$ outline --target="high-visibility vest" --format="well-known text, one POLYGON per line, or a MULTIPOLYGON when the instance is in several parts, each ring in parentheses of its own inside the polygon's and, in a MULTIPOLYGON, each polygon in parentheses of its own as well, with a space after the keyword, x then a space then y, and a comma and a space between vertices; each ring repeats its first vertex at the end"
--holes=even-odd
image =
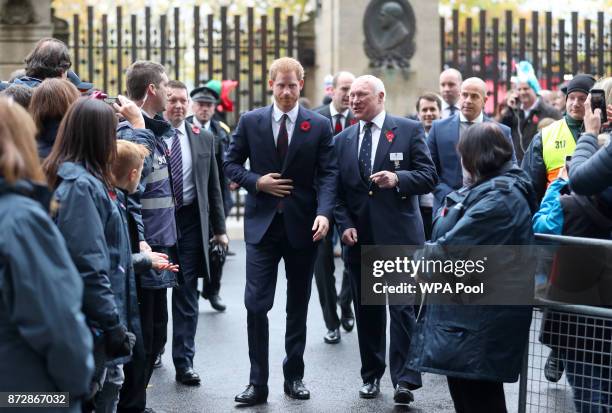
POLYGON ((547 180, 547 186, 557 178, 559 171, 565 164, 566 156, 572 155, 576 146, 576 142, 572 133, 567 124, 565 119, 563 118, 542 129, 541 133, 542 141, 542 154, 544 163, 546 168, 547 180))

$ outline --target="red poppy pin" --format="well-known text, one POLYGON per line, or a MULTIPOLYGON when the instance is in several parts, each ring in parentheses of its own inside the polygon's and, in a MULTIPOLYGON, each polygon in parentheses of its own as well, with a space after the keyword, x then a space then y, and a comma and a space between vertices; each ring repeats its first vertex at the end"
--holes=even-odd
POLYGON ((388 142, 392 142, 395 137, 394 133, 392 131, 388 130, 385 134, 385 136, 388 141, 388 142))
POLYGON ((351 126, 357 123, 358 121, 354 118, 353 118, 350 120, 350 124, 351 126))
POLYGON ((303 121, 300 126, 300 129, 305 132, 308 132, 310 130, 311 126, 310 122, 306 121, 303 121))
POLYGON ((115 201, 117 199, 117 195, 115 191, 111 189, 109 189, 108 192, 108 194, 112 201, 115 201))
POLYGON ((536 124, 540 123, 539 122, 539 117, 536 115, 535 114, 532 118, 532 121, 536 124))
POLYGON ((195 125, 192 125, 192 132, 197 135, 201 134, 200 133, 200 128, 195 125))

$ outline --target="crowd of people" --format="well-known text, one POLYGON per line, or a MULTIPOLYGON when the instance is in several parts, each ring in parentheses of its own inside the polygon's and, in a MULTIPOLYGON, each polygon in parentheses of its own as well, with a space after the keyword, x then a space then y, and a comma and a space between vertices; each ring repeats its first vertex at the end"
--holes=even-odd
MULTIPOLYGON (((270 105, 241 114, 233 132, 214 111, 222 96, 220 82, 211 81, 190 91, 182 81, 169 79, 163 66, 150 61, 134 61, 126 71, 126 96, 109 97, 72 73, 69 49, 58 39, 42 38, 26 60, 25 70, 0 86, 0 223, 3 236, 0 243, 0 391, 62 391, 70 394, 70 408, 57 411, 138 412, 153 411, 146 403, 148 384, 167 342, 168 292, 171 288, 172 334, 171 352, 178 384, 195 387, 202 381, 193 366, 200 295, 217 311, 227 310, 220 293, 223 262, 228 251, 225 219, 232 207, 232 189, 246 190, 244 228, 246 248, 245 301, 250 368, 247 388, 234 397, 238 405, 256 405, 268 401, 269 331, 267 314, 273 306, 279 262, 283 259, 287 276, 284 393, 292 399, 310 399, 310 392, 303 382, 308 306, 314 273, 326 329, 322 340, 331 345, 341 342, 341 328, 348 333, 356 326, 361 364, 359 398, 378 398, 387 358, 387 310, 390 316, 389 367, 395 404, 412 403, 424 372, 445 375, 456 412, 506 412, 503 383, 517 381, 531 322, 531 307, 416 305, 363 305, 361 247, 371 245, 417 245, 430 257, 453 245, 533 245, 535 232, 610 239, 612 227, 612 148, 609 144, 612 106, 591 110, 592 89, 603 89, 606 102, 612 103, 612 79, 576 73, 561 92, 543 93, 532 70, 519 62, 515 88, 493 119, 483 112, 488 96, 485 81, 448 68, 440 74, 440 91, 424 93, 417 99, 414 120, 385 111, 386 85, 376 76, 339 72, 331 78, 330 101, 310 111, 299 103, 305 74, 299 61, 284 56, 271 63, 268 82, 274 99, 270 105), (340 240, 344 268, 341 292, 336 291, 334 249, 340 240)), ((610 356, 592 364, 560 348, 558 336, 547 334, 540 339, 551 348, 545 377, 556 382, 565 368, 578 412, 604 411, 610 404, 610 356)), ((607 277, 589 284, 590 298, 600 305, 612 305, 607 277)), ((564 297, 559 284, 550 286, 556 300, 564 297)), ((554 266, 557 282, 563 278, 563 265, 554 266)))

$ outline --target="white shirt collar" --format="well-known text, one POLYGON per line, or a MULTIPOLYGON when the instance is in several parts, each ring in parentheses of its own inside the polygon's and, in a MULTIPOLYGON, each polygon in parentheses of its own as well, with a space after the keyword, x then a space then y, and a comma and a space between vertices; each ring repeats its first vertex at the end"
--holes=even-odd
MULTIPOLYGON (((179 136, 184 135, 182 136, 186 136, 186 125, 185 121, 182 121, 176 128, 172 127, 178 132, 179 136)), ((172 136, 169 136, 170 139, 172 139, 172 136)))
MULTIPOLYGON (((471 122, 476 123, 482 123, 484 120, 484 115, 482 111, 481 112, 478 117, 474 120, 471 122)), ((470 122, 465 117, 462 112, 459 112, 460 120, 460 122, 470 122)))
POLYGON ((330 109, 330 114, 332 118, 336 116, 337 114, 341 114, 345 119, 348 117, 349 112, 349 108, 348 108, 342 112, 338 112, 335 107, 333 103, 330 103, 329 107, 330 109))
MULTIPOLYGON (((299 105, 297 102, 296 105, 288 112, 287 113, 288 117, 291 122, 291 123, 295 124, 296 122, 299 111, 299 105)), ((277 106, 276 102, 274 102, 273 107, 273 117, 275 121, 276 122, 280 122, 282 115, 286 112, 284 112, 277 106)))
MULTIPOLYGON (((384 110, 377 115, 373 118, 371 122, 377 127, 378 127, 381 131, 383 126, 386 115, 386 111, 384 110)), ((360 131, 363 131, 366 123, 368 122, 361 120, 360 121, 360 131)))

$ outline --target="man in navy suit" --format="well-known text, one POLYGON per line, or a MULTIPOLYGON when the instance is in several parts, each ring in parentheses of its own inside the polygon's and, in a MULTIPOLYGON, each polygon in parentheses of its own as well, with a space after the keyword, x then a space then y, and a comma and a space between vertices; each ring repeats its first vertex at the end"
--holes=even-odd
POLYGON ((245 300, 249 350, 251 366, 249 386, 234 399, 239 403, 252 405, 266 402, 268 393, 268 348, 269 338, 267 314, 273 304, 279 262, 283 257, 287 278, 286 330, 285 341, 286 357, 283 364, 285 394, 296 399, 308 399, 311 395, 302 382, 304 371, 303 354, 306 342, 306 320, 317 243, 327 234, 335 203, 337 167, 333 146, 330 122, 322 116, 299 106, 298 101, 303 84, 304 69, 297 60, 290 58, 279 58, 271 65, 269 85, 274 95, 273 105, 248 112, 241 117, 232 137, 224 165, 227 176, 248 191, 245 208, 246 274, 245 300), (248 158, 250 169, 243 167, 248 158))
MULTIPOLYGON (((463 186, 463 176, 460 158, 455 146, 463 134, 473 123, 490 122, 495 122, 484 115, 484 109, 487 98, 486 85, 484 81, 476 77, 464 80, 461 85, 460 112, 450 117, 438 121, 434 121, 427 137, 427 143, 439 177, 439 182, 434 191, 434 199, 433 212, 434 216, 448 194, 463 186)), ((497 123, 505 135, 512 143, 511 130, 507 126, 497 123)), ((512 159, 516 164, 516 157, 514 151, 512 159)))
MULTIPOLYGON (((338 197, 334 215, 344 244, 348 245, 346 261, 350 273, 362 367, 360 372, 364 383, 359 392, 361 398, 375 398, 379 393, 380 380, 385 370, 386 336, 386 306, 367 306, 361 304, 361 268, 360 255, 361 245, 423 245, 424 234, 417 196, 431 191, 436 183, 437 177, 424 137, 423 127, 418 122, 389 115, 384 110, 385 91, 383 81, 373 76, 366 75, 356 79, 351 88, 350 95, 351 108, 358 122, 335 137, 335 148, 339 164, 338 197)), ((395 388, 394 401, 405 404, 413 400, 412 390, 422 386, 420 373, 407 368, 407 355, 415 325, 414 309, 412 305, 390 305, 389 310, 391 318, 390 332, 390 369, 392 382, 395 388)))
MULTIPOLYGON (((314 274, 327 332, 324 336, 324 342, 331 344, 337 344, 341 341, 340 324, 348 332, 352 331, 354 324, 354 316, 351 306, 352 297, 349 280, 348 270, 344 268, 340 294, 336 290, 334 251, 334 230, 330 232, 319 244, 314 269, 314 274), (337 307, 340 303, 341 317, 338 317, 337 307)), ((335 135, 356 122, 349 106, 349 96, 350 88, 355 77, 351 72, 342 71, 334 75, 332 83, 332 103, 314 111, 329 119, 335 135)))

